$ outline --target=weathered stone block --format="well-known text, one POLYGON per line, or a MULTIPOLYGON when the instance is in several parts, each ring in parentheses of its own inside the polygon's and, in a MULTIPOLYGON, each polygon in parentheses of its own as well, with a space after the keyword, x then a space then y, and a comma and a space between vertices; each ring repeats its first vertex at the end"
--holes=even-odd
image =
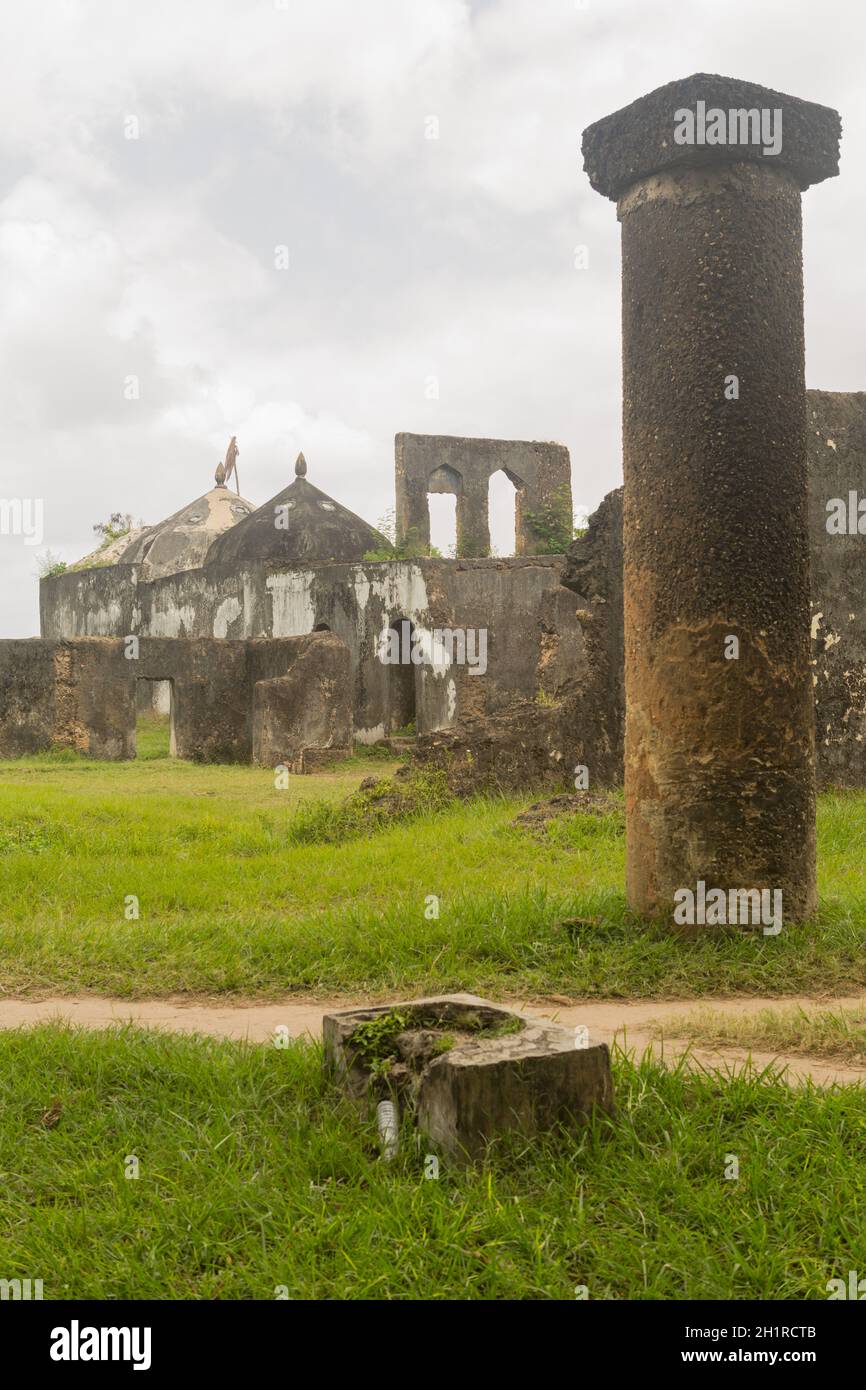
POLYGON ((253 699, 253 761, 274 768, 284 763, 294 773, 312 772, 317 765, 349 756, 352 751, 352 692, 350 652, 345 643, 331 633, 320 633, 296 641, 303 646, 288 672, 276 678, 261 680, 255 684, 253 699))
POLYGON ((456 1161, 472 1161, 482 1156, 489 1141, 512 1132, 530 1138, 558 1127, 584 1124, 595 1110, 613 1114, 614 1102, 608 1046, 577 1039, 574 1030, 539 1021, 466 993, 343 1011, 325 1016, 322 1024, 326 1067, 350 1097, 362 1104, 380 1100, 387 1092, 413 1111, 419 1127, 437 1147, 456 1161), (390 1016, 403 1026, 386 1046, 393 1047, 393 1059, 381 1056, 376 1072, 357 1043, 359 1027, 390 1016), (440 1042, 454 1039, 445 1050, 440 1042))

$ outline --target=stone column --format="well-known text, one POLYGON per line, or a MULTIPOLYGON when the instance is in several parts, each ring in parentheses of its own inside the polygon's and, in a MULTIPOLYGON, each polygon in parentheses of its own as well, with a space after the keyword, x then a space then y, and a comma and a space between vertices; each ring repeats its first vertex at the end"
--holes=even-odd
MULTIPOLYGON (((673 921, 677 890, 745 890, 781 890, 785 921, 807 917, 816 906, 814 707, 811 669, 800 190, 838 172, 839 117, 833 110, 736 80, 698 75, 665 86, 585 130, 584 163, 594 189, 616 201, 622 234, 627 893, 633 909, 673 921)), ((717 906, 707 925, 725 921, 717 906)))
POLYGON ((456 555, 461 558, 475 558, 487 556, 490 552, 488 477, 464 476, 462 492, 457 499, 457 534, 456 555))

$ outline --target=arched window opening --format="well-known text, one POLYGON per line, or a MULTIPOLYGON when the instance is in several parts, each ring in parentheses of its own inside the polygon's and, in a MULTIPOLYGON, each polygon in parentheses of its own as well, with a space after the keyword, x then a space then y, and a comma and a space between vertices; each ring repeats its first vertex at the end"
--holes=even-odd
POLYGON ((504 469, 499 469, 489 478, 488 503, 489 527, 492 554, 504 557, 514 556, 517 550, 516 521, 517 489, 504 469))
POLYGON ((453 494, 428 494, 428 502, 430 517, 430 547, 446 557, 452 558, 456 555, 457 535, 457 497, 453 494))

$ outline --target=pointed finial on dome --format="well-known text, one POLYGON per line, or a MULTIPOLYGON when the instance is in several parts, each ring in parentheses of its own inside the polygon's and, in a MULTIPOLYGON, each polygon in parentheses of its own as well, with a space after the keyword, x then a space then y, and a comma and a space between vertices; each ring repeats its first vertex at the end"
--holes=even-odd
POLYGON ((307 472, 307 464, 303 452, 300 452, 297 457, 295 468, 295 473, 297 477, 305 477, 307 472))
POLYGON ((226 474, 225 467, 222 461, 219 461, 215 472, 215 479, 217 486, 225 486, 225 482, 226 474))

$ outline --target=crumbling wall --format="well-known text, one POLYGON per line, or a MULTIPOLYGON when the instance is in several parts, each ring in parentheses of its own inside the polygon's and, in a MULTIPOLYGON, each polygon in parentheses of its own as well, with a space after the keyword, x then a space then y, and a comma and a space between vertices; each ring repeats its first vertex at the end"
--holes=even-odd
POLYGON ((540 688, 552 697, 582 676, 587 659, 575 600, 560 587, 564 556, 550 556, 456 561, 430 558, 407 562, 318 565, 306 569, 274 570, 262 565, 212 565, 149 583, 135 582, 135 607, 117 602, 119 566, 92 572, 85 592, 78 587, 81 576, 60 576, 42 582, 43 636, 53 638, 82 636, 94 626, 94 613, 108 636, 136 633, 149 638, 211 638, 235 640, 302 636, 324 626, 344 641, 351 655, 351 690, 357 741, 374 742, 395 731, 396 685, 403 675, 381 659, 389 627, 397 619, 407 620, 423 641, 423 652, 444 654, 435 633, 484 629, 487 646, 485 671, 448 660, 436 668, 428 661, 412 668, 416 728, 423 733, 452 726, 459 717, 494 714, 518 698, 533 698, 540 688))
MULTIPOLYGON (((550 767, 587 762, 592 786, 622 780, 623 717, 622 495, 619 489, 606 497, 567 556, 550 556, 324 565, 292 570, 215 565, 143 584, 134 566, 115 566, 54 577, 41 583, 42 635, 54 639, 92 635, 241 640, 297 638, 322 625, 342 639, 350 654, 349 684, 357 739, 371 743, 394 732, 395 671, 379 657, 391 621, 403 617, 432 644, 435 629, 486 628, 488 668, 483 676, 453 662, 437 672, 428 663, 412 669, 416 731, 442 750, 485 739, 484 722, 500 752, 507 742, 507 712, 524 703, 561 712, 540 713, 539 736, 525 766, 537 766, 552 750, 563 754, 550 767)), ((859 598, 866 588, 866 536, 856 528, 860 490, 866 495, 866 393, 808 392, 807 396, 814 665, 819 780, 824 784, 866 786, 866 609, 859 598), (827 502, 855 492, 853 534, 829 534, 827 502)), ((32 752, 54 698, 40 695, 39 662, 31 653, 21 657, 21 678, 8 679, 1 717, 7 747, 32 752), (30 694, 12 695, 11 685, 30 694)), ((209 658, 203 647, 199 680, 206 709, 209 658)), ((218 732, 203 739, 205 755, 221 741, 218 732)), ((251 726, 248 743, 230 737, 228 746, 252 748, 251 726)), ((187 746, 199 747, 199 733, 191 732, 187 746)))
POLYGON ((125 635, 139 630, 137 592, 140 574, 138 565, 102 565, 85 571, 72 570, 40 581, 40 631, 42 638, 58 640, 66 638, 92 636, 108 637, 125 635))
POLYGON ((455 795, 466 796, 482 791, 519 794, 528 788, 548 787, 558 791, 572 785, 575 767, 593 754, 583 743, 575 726, 565 719, 563 705, 543 705, 527 700, 514 702, 510 708, 488 717, 470 716, 454 728, 420 736, 413 752, 414 761, 442 771, 455 795))
MULTIPOLYGON (((590 519, 586 533, 570 546, 561 581, 576 598, 576 611, 570 615, 580 628, 581 661, 559 684, 560 710, 529 710, 517 700, 510 711, 500 706, 495 718, 486 720, 480 710, 448 730, 419 740, 419 756, 452 770, 460 789, 490 785, 518 788, 522 777, 566 790, 571 784, 571 770, 576 763, 587 765, 590 788, 623 782, 624 685, 622 488, 608 494, 590 519)), ((819 785, 866 787, 866 509, 866 393, 806 392, 814 678, 819 785), (843 534, 828 532, 828 502, 844 502, 847 524, 843 534), (860 533, 859 503, 864 502, 860 533)), ((543 691, 545 671, 567 640, 561 618, 554 618, 543 641, 545 656, 536 670, 543 691)), ((542 595, 542 614, 551 610, 552 594, 542 595)))
POLYGON ((563 515, 569 524, 572 515, 571 474, 568 450, 560 444, 550 443, 399 433, 395 439, 396 520, 399 538, 427 546, 430 541, 428 492, 447 493, 457 496, 457 557, 483 557, 490 553, 488 487, 492 475, 502 470, 516 488, 516 555, 530 555, 546 550, 543 517, 547 514, 563 515))
POLYGON ((866 393, 807 392, 807 445, 810 468, 810 531, 812 538, 812 625, 816 720, 816 747, 819 783, 851 787, 866 787, 866 530, 866 393), (842 503, 845 511, 845 530, 839 530, 840 507, 827 504, 842 503), (858 514, 862 498, 864 515, 858 514))
POLYGON ((33 639, 0 641, 0 756, 10 758, 25 757, 44 750, 50 746, 55 717, 54 655, 56 644, 33 639))
MULTIPOLYGON (((807 445, 811 579, 813 680, 815 693, 817 773, 820 785, 866 787, 866 560, 866 393, 839 393, 809 390, 807 396, 807 445), (827 503, 844 502, 847 525, 843 534, 827 528, 839 509, 827 503), (864 503, 861 533, 858 509, 861 498, 864 503)), ((582 612, 587 649, 587 668, 597 680, 597 697, 605 709, 606 737, 621 778, 624 695, 622 568, 622 489, 608 495, 590 521, 588 533, 571 545, 562 582, 589 602, 582 612)))
POLYGON ((75 642, 13 640, 0 640, 0 757, 22 757, 56 748, 71 748, 95 759, 116 759, 135 756, 135 686, 121 674, 123 643, 115 639, 85 639, 75 642))
POLYGON ((287 674, 255 681, 253 688, 253 717, 252 754, 254 762, 271 767, 287 766, 291 772, 301 773, 330 759, 349 756, 352 746, 351 663, 348 647, 331 633, 322 633, 308 638, 291 639, 297 653, 287 674))
POLYGON ((485 788, 516 793, 529 786, 546 787, 553 791, 595 789, 621 783, 624 723, 622 489, 607 496, 570 550, 559 593, 547 592, 541 596, 542 641, 532 677, 538 692, 533 700, 517 697, 490 712, 473 712, 450 730, 432 732, 418 739, 417 760, 444 770, 453 789, 462 796, 485 788), (576 644, 580 647, 580 662, 573 666, 562 657, 576 644))
POLYGON ((300 672, 291 685, 294 701, 311 706, 305 719, 296 717, 296 757, 302 756, 304 731, 309 728, 317 746, 329 723, 336 736, 344 732, 347 697, 336 678, 329 687, 323 679, 328 670, 345 678, 348 655, 336 639, 316 634, 301 639, 246 641, 212 639, 140 638, 135 644, 120 638, 81 638, 64 641, 0 641, 0 757, 17 757, 66 746, 94 759, 121 760, 136 756, 137 681, 170 681, 173 749, 180 758, 206 762, 251 762, 253 753, 253 714, 257 684, 285 678, 302 658, 306 658, 307 681, 300 672))
POLYGON ((589 757, 588 772, 592 786, 618 784, 622 779, 625 714, 623 574, 623 488, 608 494, 589 520, 585 534, 572 542, 562 584, 584 600, 576 613, 581 622, 587 647, 586 677, 572 695, 566 717, 582 732, 582 741, 589 757))

